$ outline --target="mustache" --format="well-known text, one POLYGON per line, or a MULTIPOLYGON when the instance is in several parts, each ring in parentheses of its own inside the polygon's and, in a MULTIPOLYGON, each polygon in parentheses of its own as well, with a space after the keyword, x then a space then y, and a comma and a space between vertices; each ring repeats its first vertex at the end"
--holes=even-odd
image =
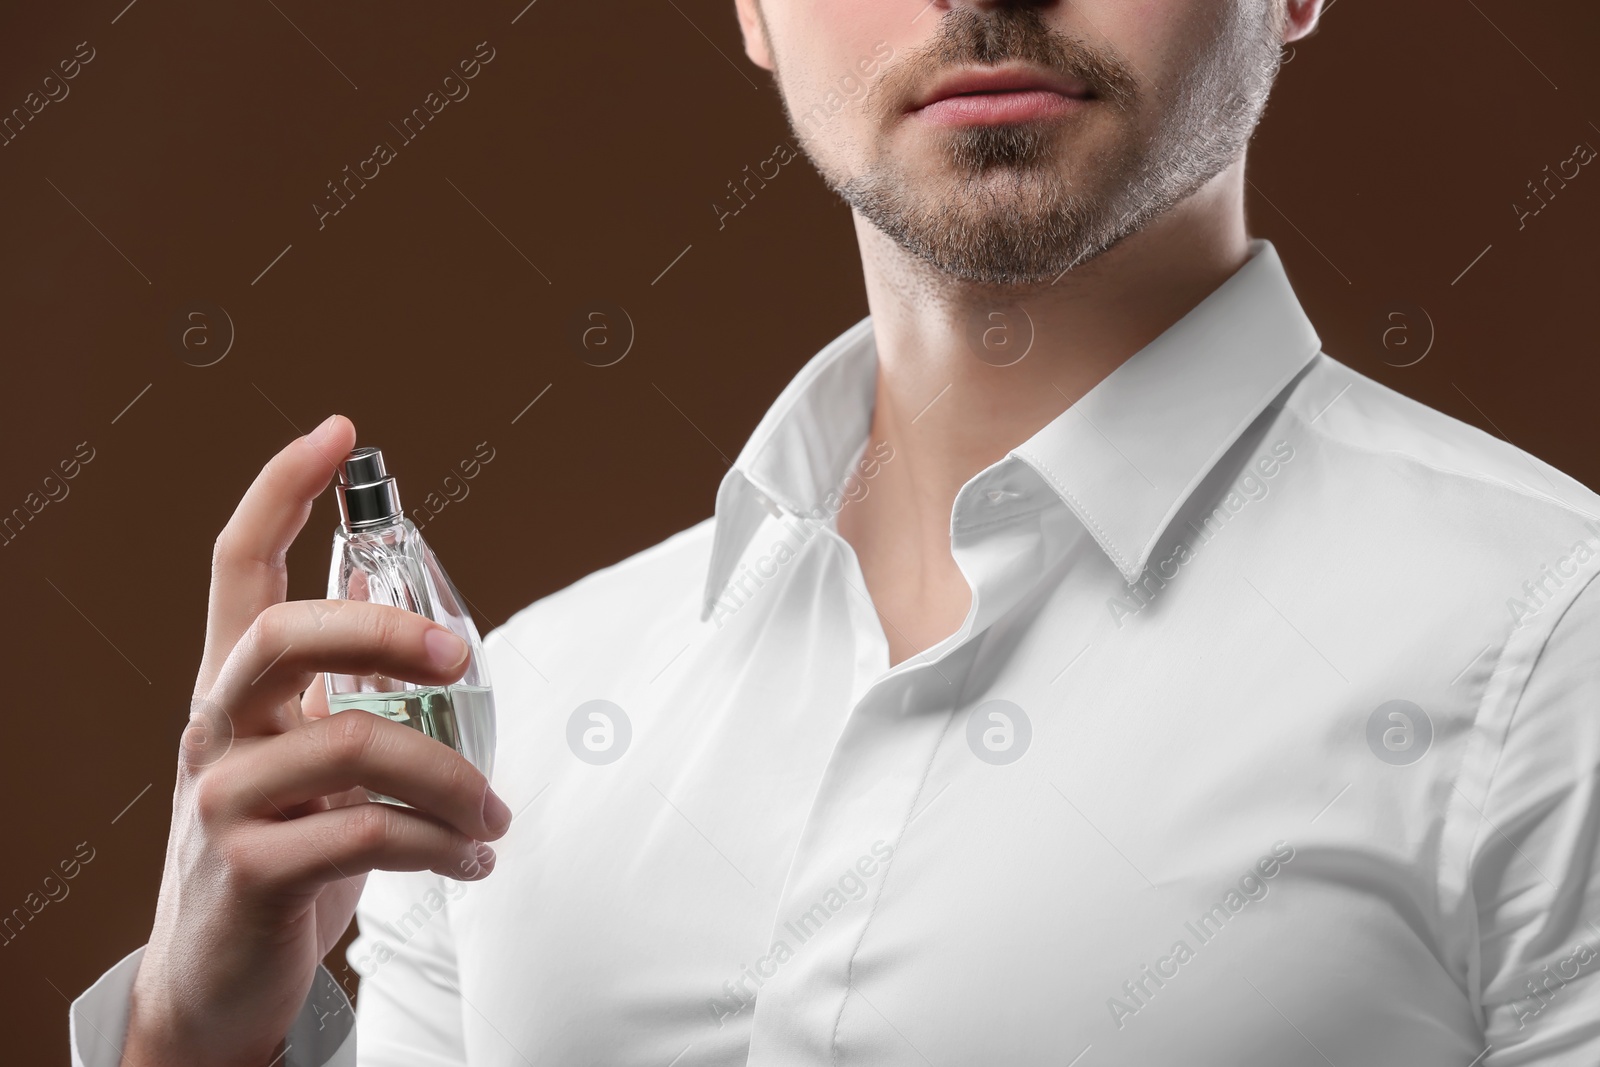
POLYGON ((1007 61, 1023 61, 1086 82, 1094 96, 1124 109, 1136 98, 1139 82, 1134 68, 1113 49, 1099 47, 1048 25, 1038 8, 1010 6, 982 13, 970 8, 954 8, 941 19, 933 39, 912 50, 874 86, 864 106, 885 118, 898 113, 915 100, 920 90, 944 72, 954 67, 997 64, 1007 61))

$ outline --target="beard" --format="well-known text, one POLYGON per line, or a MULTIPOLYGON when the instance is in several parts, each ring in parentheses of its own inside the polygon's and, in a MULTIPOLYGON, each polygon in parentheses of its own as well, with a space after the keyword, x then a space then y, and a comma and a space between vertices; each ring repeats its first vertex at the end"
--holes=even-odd
POLYGON ((886 73, 861 104, 882 134, 866 146, 866 164, 854 175, 835 172, 789 116, 799 142, 829 188, 906 252, 943 275, 970 283, 1014 289, 1042 286, 1104 252, 1201 188, 1242 154, 1262 115, 1281 62, 1281 6, 1278 0, 1229 0, 1226 16, 1170 85, 1147 86, 1121 56, 1050 28, 1036 7, 1003 6, 984 13, 963 6, 943 16, 936 37, 886 73), (941 72, 959 65, 996 63, 1021 59, 1087 82, 1096 99, 1087 111, 1060 124, 1047 120, 931 129, 939 164, 910 165, 890 150, 907 101, 941 72), (1069 138, 1078 122, 1110 124, 1115 136, 1095 150, 1078 149, 1069 138))

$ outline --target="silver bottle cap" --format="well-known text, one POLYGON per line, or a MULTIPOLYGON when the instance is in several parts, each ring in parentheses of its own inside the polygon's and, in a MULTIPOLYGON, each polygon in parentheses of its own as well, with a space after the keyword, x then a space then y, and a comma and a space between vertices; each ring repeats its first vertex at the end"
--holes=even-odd
POLYGON ((393 477, 387 475, 381 451, 371 445, 354 449, 338 468, 337 497, 342 524, 349 530, 393 523, 401 517, 402 511, 396 483, 393 477))

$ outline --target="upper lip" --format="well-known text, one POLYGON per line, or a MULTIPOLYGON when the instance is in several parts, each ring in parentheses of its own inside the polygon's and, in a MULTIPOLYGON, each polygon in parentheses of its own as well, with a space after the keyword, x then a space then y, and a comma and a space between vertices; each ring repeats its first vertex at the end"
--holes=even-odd
POLYGON ((911 104, 908 110, 916 110, 942 99, 965 93, 1033 90, 1045 90, 1076 98, 1090 98, 1093 94, 1087 84, 1040 67, 1025 66, 967 68, 951 72, 939 78, 911 104))

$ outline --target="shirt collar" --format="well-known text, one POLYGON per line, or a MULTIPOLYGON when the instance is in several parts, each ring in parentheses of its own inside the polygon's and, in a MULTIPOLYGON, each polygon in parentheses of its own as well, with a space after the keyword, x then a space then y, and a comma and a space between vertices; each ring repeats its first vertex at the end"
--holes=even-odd
MULTIPOLYGON (((1000 462, 1030 466, 1084 525, 1129 584, 1137 580, 1166 525, 1234 442, 1321 350, 1321 342, 1294 293, 1274 246, 1263 237, 1250 240, 1250 258, 1218 288, 1000 462)), ((708 618, 746 547, 767 514, 815 514, 826 497, 839 489, 868 435, 875 393, 877 356, 870 315, 830 342, 802 368, 764 415, 719 487, 702 619, 708 618)))

